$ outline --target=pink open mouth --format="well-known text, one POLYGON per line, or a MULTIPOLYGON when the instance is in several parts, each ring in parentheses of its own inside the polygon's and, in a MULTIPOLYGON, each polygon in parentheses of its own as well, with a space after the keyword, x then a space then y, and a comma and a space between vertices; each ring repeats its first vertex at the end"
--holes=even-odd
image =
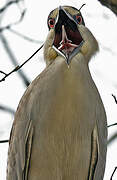
MULTIPOLYGON (((58 46, 58 50, 64 53, 66 55, 64 56, 69 56, 70 52, 71 54, 73 50, 78 47, 79 43, 77 42, 74 43, 72 40, 68 39, 64 25, 62 25, 62 39, 59 44, 61 46, 58 46)), ((81 40, 82 42, 82 39, 81 40)))
POLYGON ((78 29, 78 27, 77 25, 72 18, 69 17, 66 12, 62 9, 59 11, 59 15, 58 20, 55 26, 55 35, 53 43, 53 47, 57 52, 63 56, 64 56, 67 61, 67 63, 69 63, 72 57, 76 55, 80 49, 83 43, 84 42, 82 37, 78 29))

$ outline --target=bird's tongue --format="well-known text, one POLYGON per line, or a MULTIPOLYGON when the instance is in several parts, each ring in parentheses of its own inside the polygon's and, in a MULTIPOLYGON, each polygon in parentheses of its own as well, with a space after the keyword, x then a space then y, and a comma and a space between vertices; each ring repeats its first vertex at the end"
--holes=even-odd
POLYGON ((69 55, 74 49, 78 47, 78 45, 72 43, 72 41, 68 39, 64 25, 62 25, 62 39, 60 43, 59 44, 58 50, 62 51, 66 56, 70 56, 69 55))

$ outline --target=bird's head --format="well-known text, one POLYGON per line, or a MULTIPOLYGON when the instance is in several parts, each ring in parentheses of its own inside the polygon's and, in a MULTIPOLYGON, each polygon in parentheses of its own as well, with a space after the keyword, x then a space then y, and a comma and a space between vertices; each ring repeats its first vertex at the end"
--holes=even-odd
POLYGON ((95 54, 97 52, 98 48, 98 44, 96 40, 92 34, 85 25, 84 20, 80 11, 73 7, 69 6, 59 6, 61 7, 55 9, 51 11, 48 17, 47 22, 49 30, 49 33, 45 42, 44 47, 44 57, 46 61, 47 65, 55 60, 57 56, 63 56, 68 65, 72 61, 74 57, 79 57, 79 55, 86 59, 86 63, 90 60, 91 56, 95 54))

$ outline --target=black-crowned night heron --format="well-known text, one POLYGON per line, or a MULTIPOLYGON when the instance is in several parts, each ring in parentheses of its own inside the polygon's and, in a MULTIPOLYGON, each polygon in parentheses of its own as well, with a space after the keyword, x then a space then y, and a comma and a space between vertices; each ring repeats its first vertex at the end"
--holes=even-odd
POLYGON ((106 157, 107 133, 106 116, 101 98, 89 72, 88 63, 91 58, 98 51, 98 43, 92 34, 85 26, 83 18, 80 12, 75 8, 67 6, 63 6, 52 11, 49 15, 48 20, 49 33, 44 46, 44 59, 46 60, 47 66, 45 70, 32 82, 24 94, 19 104, 15 117, 12 129, 8 157, 7 180, 102 180, 104 175, 106 157))

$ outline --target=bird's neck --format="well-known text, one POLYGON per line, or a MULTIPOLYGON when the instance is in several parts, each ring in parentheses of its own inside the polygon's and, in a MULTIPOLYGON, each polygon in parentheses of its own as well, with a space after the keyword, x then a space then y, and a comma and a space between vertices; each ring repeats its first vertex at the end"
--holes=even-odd
POLYGON ((73 58, 71 61, 72 62, 68 65, 65 60, 62 56, 58 56, 52 64, 48 66, 52 66, 52 69, 51 67, 49 68, 54 70, 52 70, 55 75, 58 82, 62 84, 64 83, 66 86, 66 88, 71 86, 73 86, 70 88, 74 88, 74 86, 77 82, 77 84, 83 83, 86 84, 83 82, 91 79, 92 80, 88 66, 88 65, 85 59, 82 55, 79 54, 79 58, 78 56, 73 58))

